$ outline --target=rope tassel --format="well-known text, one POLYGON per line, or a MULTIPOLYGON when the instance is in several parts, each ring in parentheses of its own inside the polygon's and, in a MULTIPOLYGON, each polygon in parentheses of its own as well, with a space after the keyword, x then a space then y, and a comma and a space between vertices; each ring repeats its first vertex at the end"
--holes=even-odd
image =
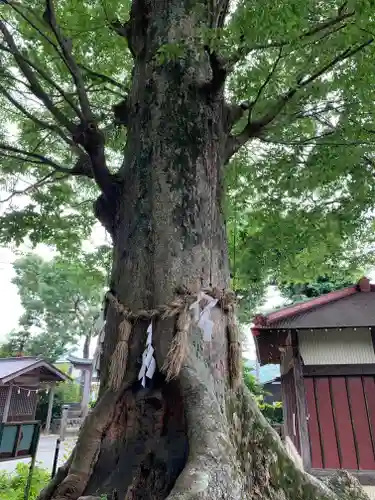
POLYGON ((169 381, 178 376, 181 370, 183 364, 188 354, 189 348, 189 342, 188 338, 191 324, 191 316, 187 306, 178 316, 176 324, 176 333, 173 339, 165 361, 162 370, 166 375, 166 380, 169 381))
POLYGON ((111 358, 109 378, 109 386, 112 390, 117 391, 119 390, 126 371, 129 349, 128 344, 132 329, 131 323, 124 317, 119 326, 119 332, 117 344, 111 358))
MULTIPOLYGON (((162 369, 166 376, 166 380, 170 381, 178 376, 189 352, 189 336, 192 322, 203 330, 203 342, 210 342, 212 338, 212 332, 214 324, 210 316, 212 307, 219 305, 227 317, 228 361, 228 368, 231 388, 235 390, 242 384, 242 354, 239 329, 235 317, 235 296, 233 292, 218 293, 216 289, 203 290, 196 295, 186 292, 181 296, 176 297, 172 303, 149 310, 144 310, 133 312, 118 302, 117 298, 109 291, 106 296, 116 312, 122 319, 119 328, 118 340, 111 359, 109 374, 109 387, 115 391, 119 391, 126 372, 129 350, 129 340, 132 330, 132 322, 139 320, 147 320, 151 321, 150 327, 152 332, 152 320, 156 318, 164 319, 176 317, 176 332, 173 338, 162 369), (204 298, 207 302, 206 306, 200 312, 200 301, 204 298)), ((157 364, 148 359, 149 364, 139 374, 142 385, 145 385, 145 377, 152 378, 157 364)), ((151 346, 151 340, 147 342, 148 352, 151 346)))

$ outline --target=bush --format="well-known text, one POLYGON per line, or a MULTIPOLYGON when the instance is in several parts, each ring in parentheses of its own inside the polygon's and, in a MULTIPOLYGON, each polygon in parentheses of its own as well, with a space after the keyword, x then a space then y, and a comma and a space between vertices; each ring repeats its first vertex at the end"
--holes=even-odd
POLYGON ((97 400, 92 400, 94 401, 90 401, 89 404, 89 408, 93 409, 96 405, 97 404, 97 400))
POLYGON ((262 403, 258 403, 261 411, 264 417, 272 424, 282 424, 283 422, 283 413, 282 404, 281 402, 277 402, 273 404, 264 403, 260 402, 262 403))
MULTIPOLYGON (((75 403, 80 401, 80 385, 74 382, 67 381, 58 385, 55 392, 52 410, 52 419, 61 417, 62 409, 63 404, 75 403)), ((36 420, 40 420, 43 426, 45 425, 47 416, 49 395, 45 391, 39 395, 39 398, 36 411, 36 420)))
MULTIPOLYGON (((0 500, 24 500, 24 492, 29 471, 29 464, 19 463, 16 467, 16 471, 11 473, 0 471, 0 500)), ((36 466, 33 473, 29 497, 28 500, 36 500, 39 493, 43 487, 47 484, 50 479, 50 473, 44 469, 36 466)))

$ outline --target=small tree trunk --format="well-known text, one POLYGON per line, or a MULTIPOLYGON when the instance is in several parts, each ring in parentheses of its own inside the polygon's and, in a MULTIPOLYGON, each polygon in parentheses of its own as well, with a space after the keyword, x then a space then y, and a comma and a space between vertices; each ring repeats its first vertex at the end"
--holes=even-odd
MULTIPOLYGON (((207 0, 133 0, 129 29, 129 44, 135 59, 132 87, 127 104, 128 141, 122 170, 120 196, 113 200, 116 211, 111 289, 121 304, 134 311, 171 303, 181 285, 194 294, 204 287, 229 288, 229 273, 225 225, 221 208, 225 146, 229 128, 227 108, 223 96, 223 84, 208 53, 194 47, 197 27, 211 25, 207 0), (164 58, 162 47, 186 40, 181 56, 164 58)), ((227 321, 220 308, 213 312, 214 327, 212 340, 204 342, 200 328, 192 327, 189 333, 189 353, 177 378, 167 383, 161 369, 175 331, 175 319, 156 319, 154 325, 154 345, 158 371, 145 390, 136 379, 146 338, 147 321, 134 322, 129 342, 129 354, 120 391, 113 391, 108 387, 109 365, 118 340, 120 318, 113 307, 108 310, 104 351, 101 362, 101 398, 82 429, 71 463, 39 499, 46 500, 76 500, 80 497, 99 498, 102 493, 121 500, 183 500, 204 499, 243 500, 256 498, 318 500, 336 499, 334 493, 307 475, 297 470, 283 449, 280 440, 265 421, 245 389, 230 390, 227 321)))

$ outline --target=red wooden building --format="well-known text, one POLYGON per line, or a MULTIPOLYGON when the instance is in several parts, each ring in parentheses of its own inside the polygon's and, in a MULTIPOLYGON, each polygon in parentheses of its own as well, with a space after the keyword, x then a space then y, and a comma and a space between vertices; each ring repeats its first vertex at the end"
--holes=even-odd
POLYGON ((328 474, 337 469, 351 470, 363 484, 375 484, 375 287, 364 277, 357 285, 334 292, 264 315, 257 316, 252 329, 261 366, 272 362, 280 365, 286 439, 299 454, 305 469, 318 476, 328 474))

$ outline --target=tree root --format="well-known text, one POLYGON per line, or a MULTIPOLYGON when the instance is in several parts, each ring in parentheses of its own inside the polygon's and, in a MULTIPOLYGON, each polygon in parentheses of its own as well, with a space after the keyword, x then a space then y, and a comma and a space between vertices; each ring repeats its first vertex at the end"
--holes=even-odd
POLYGON ((215 498, 225 500, 335 500, 369 500, 367 496, 356 479, 345 472, 341 472, 325 484, 297 467, 287 453, 278 435, 270 426, 260 412, 250 393, 245 387, 241 387, 237 393, 232 393, 227 402, 227 418, 222 413, 212 388, 202 382, 206 378, 190 367, 184 369, 181 378, 185 399, 190 454, 186 466, 166 500, 211 500, 215 498))
POLYGON ((196 359, 194 366, 184 367, 180 375, 180 380, 184 396, 185 411, 187 422, 189 446, 189 456, 185 468, 177 480, 167 500, 185 500, 206 499, 245 500, 249 498, 244 490, 244 483, 241 472, 237 464, 235 449, 229 438, 225 412, 220 406, 215 394, 212 378, 207 381, 207 371, 203 363, 196 359))
POLYGON ((37 500, 77 500, 83 493, 87 484, 99 453, 102 436, 111 419, 118 396, 118 395, 108 390, 102 397, 91 413, 86 417, 76 445, 74 454, 72 454, 71 458, 59 471, 52 482, 45 488, 39 496, 37 500))
POLYGON ((53 478, 48 484, 41 492, 39 495, 38 500, 51 500, 52 496, 56 489, 59 485, 66 477, 69 471, 69 469, 73 460, 75 449, 74 449, 68 460, 65 463, 65 464, 58 469, 56 474, 53 478))
MULTIPOLYGON (((164 483, 159 490, 156 483, 159 471, 153 460, 153 446, 163 447, 162 434, 146 446, 146 456, 132 476, 132 484, 120 494, 127 499, 138 499, 203 500, 369 500, 357 481, 345 472, 341 472, 325 484, 297 467, 287 453, 278 435, 265 420, 248 390, 242 386, 236 393, 231 392, 224 403, 220 404, 220 398, 215 390, 214 381, 202 359, 195 358, 192 363, 182 368, 178 381, 180 398, 182 398, 186 424, 189 452, 185 466, 175 482, 166 491, 164 483), (148 456, 151 463, 145 462, 148 456)), ((109 391, 103 395, 94 411, 86 419, 73 456, 59 471, 52 483, 41 494, 38 500, 98 500, 101 489, 101 482, 93 489, 88 483, 102 445, 103 436, 114 417, 116 406, 124 391, 118 394, 109 391)), ((162 406, 158 409, 161 418, 163 414, 162 406)), ((125 468, 130 466, 125 460, 125 468)))

